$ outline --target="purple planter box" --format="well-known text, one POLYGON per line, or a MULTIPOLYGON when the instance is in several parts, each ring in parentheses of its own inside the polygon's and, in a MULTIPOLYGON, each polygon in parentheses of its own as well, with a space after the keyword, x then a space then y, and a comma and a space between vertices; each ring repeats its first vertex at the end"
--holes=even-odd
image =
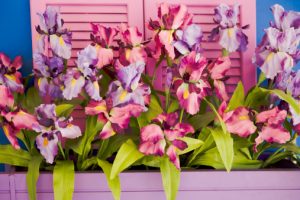
MULTIPOLYGON (((196 199, 211 200, 291 200, 300 200, 300 171, 295 170, 289 171, 277 170, 275 171, 233 171, 229 173, 222 171, 184 171, 181 175, 181 182, 177 200, 192 200, 196 199)), ((121 200, 165 200, 160 174, 159 172, 127 172, 121 174, 122 195, 121 200)), ((91 200, 95 199, 110 200, 114 200, 106 183, 105 175, 101 173, 77 173, 75 179, 75 191, 73 197, 74 200, 79 200, 84 199, 91 200)), ((12 174, 0 174, 0 200, 24 200, 28 199, 26 185, 26 173, 14 173, 12 174)), ((38 200, 44 200, 53 199, 52 179, 52 175, 48 173, 41 173, 37 186, 38 200)))

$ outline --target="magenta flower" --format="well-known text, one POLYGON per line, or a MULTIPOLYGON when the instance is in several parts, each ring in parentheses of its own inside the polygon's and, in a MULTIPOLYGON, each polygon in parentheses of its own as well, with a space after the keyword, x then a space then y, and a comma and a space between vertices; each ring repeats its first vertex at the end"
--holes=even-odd
POLYGON ((38 123, 35 117, 18 108, 14 107, 14 98, 9 88, 5 87, 4 85, 0 85, 0 110, 2 118, 1 122, 3 129, 4 132, 7 138, 14 148, 18 149, 20 148, 16 135, 18 133, 23 129, 32 130, 34 125, 38 123))
POLYGON ((230 58, 228 57, 222 57, 220 58, 208 65, 208 71, 212 80, 213 80, 214 88, 215 86, 217 96, 223 101, 227 101, 229 98, 229 97, 227 93, 225 85, 224 80, 226 76, 226 72, 230 69, 231 63, 230 58))
POLYGON ((153 122, 157 122, 159 124, 150 124, 146 126, 141 129, 141 142, 138 150, 146 155, 152 155, 163 156, 165 153, 169 157, 170 161, 175 165, 177 169, 180 169, 180 163, 177 151, 186 149, 188 147, 187 143, 180 139, 190 133, 194 133, 194 129, 191 125, 184 123, 178 123, 178 113, 171 113, 169 114, 162 114, 155 118, 153 122))
POLYGON ((220 38, 219 39, 219 44, 225 49, 230 52, 241 51, 245 51, 247 47, 248 43, 248 37, 243 33, 242 28, 241 28, 237 26, 239 11, 239 5, 235 5, 231 7, 225 4, 221 4, 216 8, 215 9, 214 20, 218 25, 219 26, 214 29, 213 28, 210 38, 212 39, 216 37, 220 38))
POLYGON ((62 81, 63 76, 64 66, 62 58, 56 57, 49 58, 39 53, 34 53, 33 56, 33 60, 35 64, 35 68, 33 70, 37 80, 39 91, 41 95, 43 97, 47 95, 53 99, 62 98, 62 93, 63 79, 62 81))
POLYGON ((203 72, 207 65, 206 58, 200 56, 200 55, 193 51, 189 54, 182 58, 180 63, 179 70, 180 78, 175 78, 174 84, 176 87, 176 94, 179 101, 181 107, 185 109, 188 113, 193 115, 197 113, 199 110, 200 105, 200 101, 206 96, 210 87, 209 83, 203 79, 203 72))
POLYGON ((4 53, 0 53, 0 85, 4 85, 10 89, 10 91, 14 92, 23 93, 24 88, 21 82, 22 75, 21 74, 18 70, 21 68, 22 64, 22 58, 19 56, 16 57, 12 63, 10 59, 10 58, 5 55, 4 53))
POLYGON ((96 48, 90 45, 78 53, 77 68, 73 68, 68 70, 66 75, 64 77, 64 82, 65 88, 64 86, 63 94, 64 98, 69 100, 78 96, 82 90, 83 87, 92 100, 101 100, 100 93, 100 87, 98 81, 102 76, 98 76, 98 70, 95 66, 97 62, 97 55, 96 48))
POLYGON ((143 110, 143 107, 137 104, 128 104, 124 106, 120 107, 110 107, 110 105, 104 100, 103 100, 96 102, 97 101, 92 101, 87 105, 85 109, 85 113, 88 115, 98 115, 98 121, 99 121, 104 124, 102 131, 98 134, 101 139, 107 139, 112 136, 123 131, 124 129, 128 128, 128 125, 131 117, 138 117, 143 110))
POLYGON ((149 29, 152 30, 156 31, 156 33, 154 37, 154 39, 156 43, 156 48, 155 46, 156 51, 155 56, 158 57, 161 55, 161 49, 164 48, 171 59, 175 57, 174 45, 173 47, 174 39, 174 32, 179 29, 184 29, 187 25, 191 24, 192 19, 192 15, 187 12, 187 7, 184 5, 170 5, 166 3, 161 3, 158 8, 158 21, 153 21, 151 20, 148 25, 149 29))
POLYGON ((227 112, 226 113, 227 105, 225 101, 223 101, 218 110, 219 114, 222 118, 226 125, 227 129, 230 133, 238 135, 241 137, 247 137, 252 134, 256 132, 256 127, 249 117, 249 111, 247 108, 243 107, 239 107, 231 111, 227 112))
POLYGON ((92 40, 97 44, 96 47, 98 54, 98 63, 95 65, 99 68, 103 68, 102 67, 107 65, 112 64, 113 58, 113 51, 112 44, 114 40, 118 33, 117 29, 108 27, 105 27, 99 24, 97 24, 91 23, 92 30, 93 32, 92 36, 92 40))
POLYGON ((283 127, 283 123, 287 116, 287 112, 284 110, 280 110, 276 107, 270 110, 261 112, 262 113, 257 114, 256 119, 256 123, 263 123, 263 126, 259 133, 258 137, 255 140, 256 144, 255 145, 255 150, 258 145, 264 141, 271 143, 275 142, 276 143, 283 144, 290 140, 290 133, 283 127))
POLYGON ((61 18, 60 14, 59 7, 47 6, 46 10, 43 14, 39 13, 37 14, 40 18, 40 23, 36 28, 37 32, 39 33, 38 42, 38 49, 37 49, 39 53, 43 53, 46 51, 45 46, 45 41, 47 38, 50 43, 50 46, 54 54, 55 55, 61 57, 65 59, 69 59, 71 56, 71 52, 72 44, 71 46, 72 33, 67 30, 68 29, 63 29, 63 21, 61 18))
POLYGON ((38 124, 34 124, 33 128, 37 133, 41 133, 36 137, 36 142, 37 146, 41 153, 48 163, 52 164, 56 155, 58 151, 58 142, 61 142, 62 139, 65 138, 73 139, 81 136, 81 129, 77 126, 72 124, 72 118, 67 119, 63 117, 58 117, 55 110, 56 106, 53 104, 42 104, 36 108, 36 112, 38 124))
POLYGON ((285 11, 283 7, 280 5, 276 4, 272 6, 271 9, 273 13, 275 22, 271 22, 271 26, 278 29, 283 30, 287 29, 292 27, 296 29, 300 28, 300 12, 290 11, 285 11))
POLYGON ((145 48, 146 47, 142 44, 143 40, 143 36, 142 33, 140 33, 137 27, 127 27, 127 25, 123 24, 119 27, 120 34, 121 36, 120 51, 119 49, 120 55, 120 59, 119 59, 122 64, 127 66, 128 65, 132 63, 141 62, 147 63, 147 54, 145 48))
POLYGON ((145 84, 140 82, 141 76, 145 68, 145 63, 138 62, 129 65, 118 70, 117 76, 118 80, 114 81, 110 84, 108 94, 107 92, 108 98, 112 100, 113 107, 125 105, 130 103, 141 105, 146 112, 147 108, 146 105, 148 101, 149 96, 151 92, 150 87, 145 84))
POLYGON ((179 51, 182 55, 185 55, 192 51, 200 52, 201 48, 200 43, 202 39, 203 35, 202 31, 200 26, 195 24, 190 24, 192 25, 189 25, 182 30, 178 30, 175 32, 177 39, 174 43, 174 46, 178 52, 179 51))

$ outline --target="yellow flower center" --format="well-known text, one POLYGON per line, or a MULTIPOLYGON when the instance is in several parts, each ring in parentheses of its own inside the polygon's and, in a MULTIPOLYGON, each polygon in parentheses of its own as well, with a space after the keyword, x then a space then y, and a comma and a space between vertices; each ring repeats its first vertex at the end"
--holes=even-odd
POLYGON ((5 77, 9 79, 9 80, 16 81, 16 77, 12 75, 5 74, 5 77))
POLYGON ((234 29, 233 28, 229 28, 228 31, 228 36, 229 38, 233 37, 234 29))
POLYGON ((98 105, 100 106, 96 106, 95 109, 98 111, 105 111, 106 109, 106 107, 102 105, 98 105))
POLYGON ((267 62, 268 62, 274 57, 274 53, 272 52, 267 56, 266 61, 267 62))
POLYGON ((126 49, 125 52, 125 56, 127 60, 129 60, 131 52, 131 50, 130 49, 126 49))
POLYGON ((122 91, 122 92, 119 98, 120 98, 120 101, 123 101, 127 95, 127 91, 126 90, 122 91))
POLYGON ((64 47, 65 43, 62 37, 60 37, 59 39, 59 43, 62 47, 63 45, 64 47))
POLYGON ((248 120, 250 118, 246 115, 242 115, 244 116, 240 116, 239 119, 240 120, 248 120))
POLYGON ((72 79, 71 84, 72 87, 74 87, 76 83, 76 79, 72 79))
POLYGON ((47 137, 45 137, 43 141, 43 146, 47 146, 49 142, 47 137))
POLYGON ((189 95, 188 87, 185 91, 184 89, 183 98, 186 99, 190 96, 189 95))

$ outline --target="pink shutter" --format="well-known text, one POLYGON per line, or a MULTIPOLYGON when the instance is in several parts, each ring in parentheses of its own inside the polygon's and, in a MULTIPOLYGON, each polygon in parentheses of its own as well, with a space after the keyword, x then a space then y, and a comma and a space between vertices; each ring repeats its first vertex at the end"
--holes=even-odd
MULTIPOLYGON (((243 53, 234 53, 231 55, 232 67, 228 74, 230 77, 226 82, 227 91, 232 94, 238 81, 242 80, 247 91, 256 83, 256 71, 251 61, 252 56, 256 45, 256 2, 252 0, 245 1, 235 0, 144 0, 145 19, 146 23, 150 18, 155 19, 157 18, 157 6, 159 3, 166 2, 172 4, 186 4, 190 12, 194 14, 193 22, 201 26, 206 38, 209 33, 216 25, 213 21, 214 8, 221 3, 225 3, 229 5, 238 4, 240 5, 240 16, 239 20, 242 25, 250 24, 250 28, 245 31, 249 39, 249 43, 248 50, 243 53)), ((205 51, 204 55, 208 58, 218 58, 221 54, 221 48, 218 43, 210 42, 204 42, 203 47, 205 51)), ((164 70, 160 68, 160 73, 157 73, 158 86, 163 87, 164 70)), ((152 36, 151 31, 145 29, 146 36, 144 37, 148 38, 152 36)), ((149 73, 152 74, 152 69, 148 69, 149 73)))

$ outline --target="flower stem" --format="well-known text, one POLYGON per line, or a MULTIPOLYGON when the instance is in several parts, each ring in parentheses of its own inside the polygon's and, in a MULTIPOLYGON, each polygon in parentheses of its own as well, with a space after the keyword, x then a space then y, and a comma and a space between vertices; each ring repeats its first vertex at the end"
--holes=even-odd
POLYGON ((222 50, 222 55, 223 57, 228 56, 229 56, 229 52, 224 48, 222 50))
POLYGON ((180 119, 179 121, 181 124, 183 116, 184 112, 184 109, 182 107, 180 115, 180 119))
POLYGON ((60 151, 61 152, 64 159, 65 161, 66 159, 66 157, 64 151, 62 147, 61 142, 58 142, 58 146, 60 151))

